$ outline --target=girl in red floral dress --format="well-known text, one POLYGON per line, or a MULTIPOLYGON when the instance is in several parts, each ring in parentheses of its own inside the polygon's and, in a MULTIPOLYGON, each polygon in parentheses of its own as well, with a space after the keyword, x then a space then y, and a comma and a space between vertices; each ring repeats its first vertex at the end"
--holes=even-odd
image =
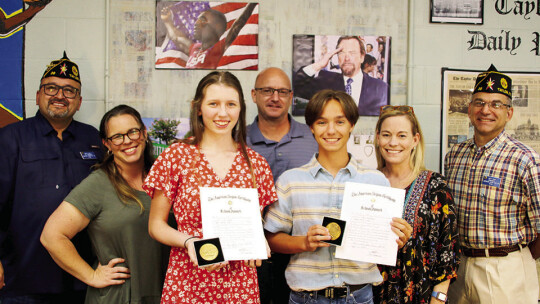
POLYGON ((173 144, 159 156, 146 179, 143 187, 152 198, 149 225, 150 235, 160 242, 172 247, 162 295, 161 303, 260 303, 255 265, 260 265, 260 261, 231 261, 198 268, 193 242, 203 238, 200 206, 199 187, 217 187, 250 188, 257 187, 261 211, 266 206, 277 200, 270 168, 264 158, 246 146, 246 128, 245 117, 246 107, 240 83, 234 75, 228 72, 211 72, 199 82, 194 99, 191 104, 190 125, 193 138, 173 144), (175 229, 168 225, 167 218, 172 207, 179 228, 175 229))

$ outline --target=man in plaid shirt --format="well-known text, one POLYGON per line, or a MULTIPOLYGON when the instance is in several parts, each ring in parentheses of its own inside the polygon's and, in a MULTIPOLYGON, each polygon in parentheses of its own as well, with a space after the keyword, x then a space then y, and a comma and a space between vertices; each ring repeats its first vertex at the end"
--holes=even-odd
POLYGON ((445 173, 450 187, 453 191, 458 219, 462 256, 457 281, 450 286, 449 295, 450 303, 537 303, 539 291, 536 269, 534 258, 540 256, 540 242, 535 242, 540 231, 540 156, 531 148, 511 137, 504 129, 513 114, 511 99, 512 80, 506 75, 498 72, 492 64, 488 71, 478 75, 470 104, 468 108, 468 116, 474 128, 474 138, 453 146, 445 157, 445 173))

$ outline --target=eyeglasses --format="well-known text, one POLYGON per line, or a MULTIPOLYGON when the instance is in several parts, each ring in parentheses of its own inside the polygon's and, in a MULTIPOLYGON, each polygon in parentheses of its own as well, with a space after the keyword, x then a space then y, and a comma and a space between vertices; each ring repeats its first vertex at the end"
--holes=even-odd
POLYGON ((395 106, 391 105, 380 106, 380 112, 381 114, 385 112, 390 111, 396 110, 403 113, 414 113, 413 107, 405 105, 403 105, 395 106))
POLYGON ((474 107, 478 108, 482 108, 487 104, 490 109, 500 109, 503 107, 511 108, 512 107, 510 104, 506 104, 500 101, 486 102, 482 100, 475 100, 471 102, 474 107))
POLYGON ((131 128, 127 133, 123 134, 116 134, 106 139, 110 141, 115 145, 119 145, 123 144, 125 140, 126 135, 129 139, 134 141, 139 139, 141 136, 141 129, 135 128, 131 128))
POLYGON ((49 96, 55 96, 58 92, 61 89, 65 98, 75 98, 78 93, 80 90, 71 86, 60 86, 53 84, 44 84, 40 86, 40 89, 43 88, 44 93, 49 96))
POLYGON ((264 96, 272 96, 277 90, 279 98, 280 97, 289 97, 289 94, 293 91, 289 89, 283 89, 265 88, 256 88, 254 89, 258 91, 264 96))

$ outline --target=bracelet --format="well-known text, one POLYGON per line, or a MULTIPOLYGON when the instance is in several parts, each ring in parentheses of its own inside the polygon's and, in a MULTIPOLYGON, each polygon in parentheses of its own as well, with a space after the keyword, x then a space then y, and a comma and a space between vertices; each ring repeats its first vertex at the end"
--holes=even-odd
POLYGON ((431 295, 431 297, 435 298, 436 299, 445 303, 446 303, 447 299, 447 295, 445 293, 441 292, 433 291, 431 295))
POLYGON ((185 240, 183 245, 185 249, 186 248, 187 249, 186 245, 188 240, 195 238, 198 238, 196 236, 192 236, 190 237, 185 240))

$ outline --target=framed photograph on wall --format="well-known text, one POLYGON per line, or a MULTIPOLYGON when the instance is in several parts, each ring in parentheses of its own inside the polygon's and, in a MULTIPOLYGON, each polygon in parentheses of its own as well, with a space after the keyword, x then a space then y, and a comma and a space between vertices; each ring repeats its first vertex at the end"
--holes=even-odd
POLYGON ((258 3, 224 2, 192 1, 169 1, 157 0, 156 5, 156 24, 155 69, 223 69, 246 70, 258 70, 258 3))
POLYGON ((391 36, 364 36, 352 35, 348 36, 328 35, 293 35, 293 96, 292 114, 296 116, 302 116, 309 99, 318 91, 324 89, 332 89, 346 92, 352 96, 358 106, 359 114, 363 116, 378 116, 381 106, 390 104, 390 74, 391 58, 390 54, 391 36))
POLYGON ((484 0, 430 0, 430 23, 450 23, 473 24, 483 24, 483 14, 484 0))
MULTIPOLYGON (((442 68, 442 74, 441 141, 440 148, 440 172, 444 171, 444 156, 453 145, 473 137, 474 129, 468 117, 468 106, 472 98, 472 93, 476 78, 481 71, 450 69, 442 68)), ((540 153, 540 131, 539 127, 540 115, 540 73, 522 72, 503 72, 512 78, 512 93, 513 117, 507 124, 505 128, 506 132, 516 139, 531 147, 536 151, 540 153)))
POLYGON ((159 118, 143 117, 142 119, 152 143, 153 149, 153 153, 156 158, 169 146, 177 139, 184 139, 191 136, 190 127, 190 121, 189 117, 171 118, 159 118))

